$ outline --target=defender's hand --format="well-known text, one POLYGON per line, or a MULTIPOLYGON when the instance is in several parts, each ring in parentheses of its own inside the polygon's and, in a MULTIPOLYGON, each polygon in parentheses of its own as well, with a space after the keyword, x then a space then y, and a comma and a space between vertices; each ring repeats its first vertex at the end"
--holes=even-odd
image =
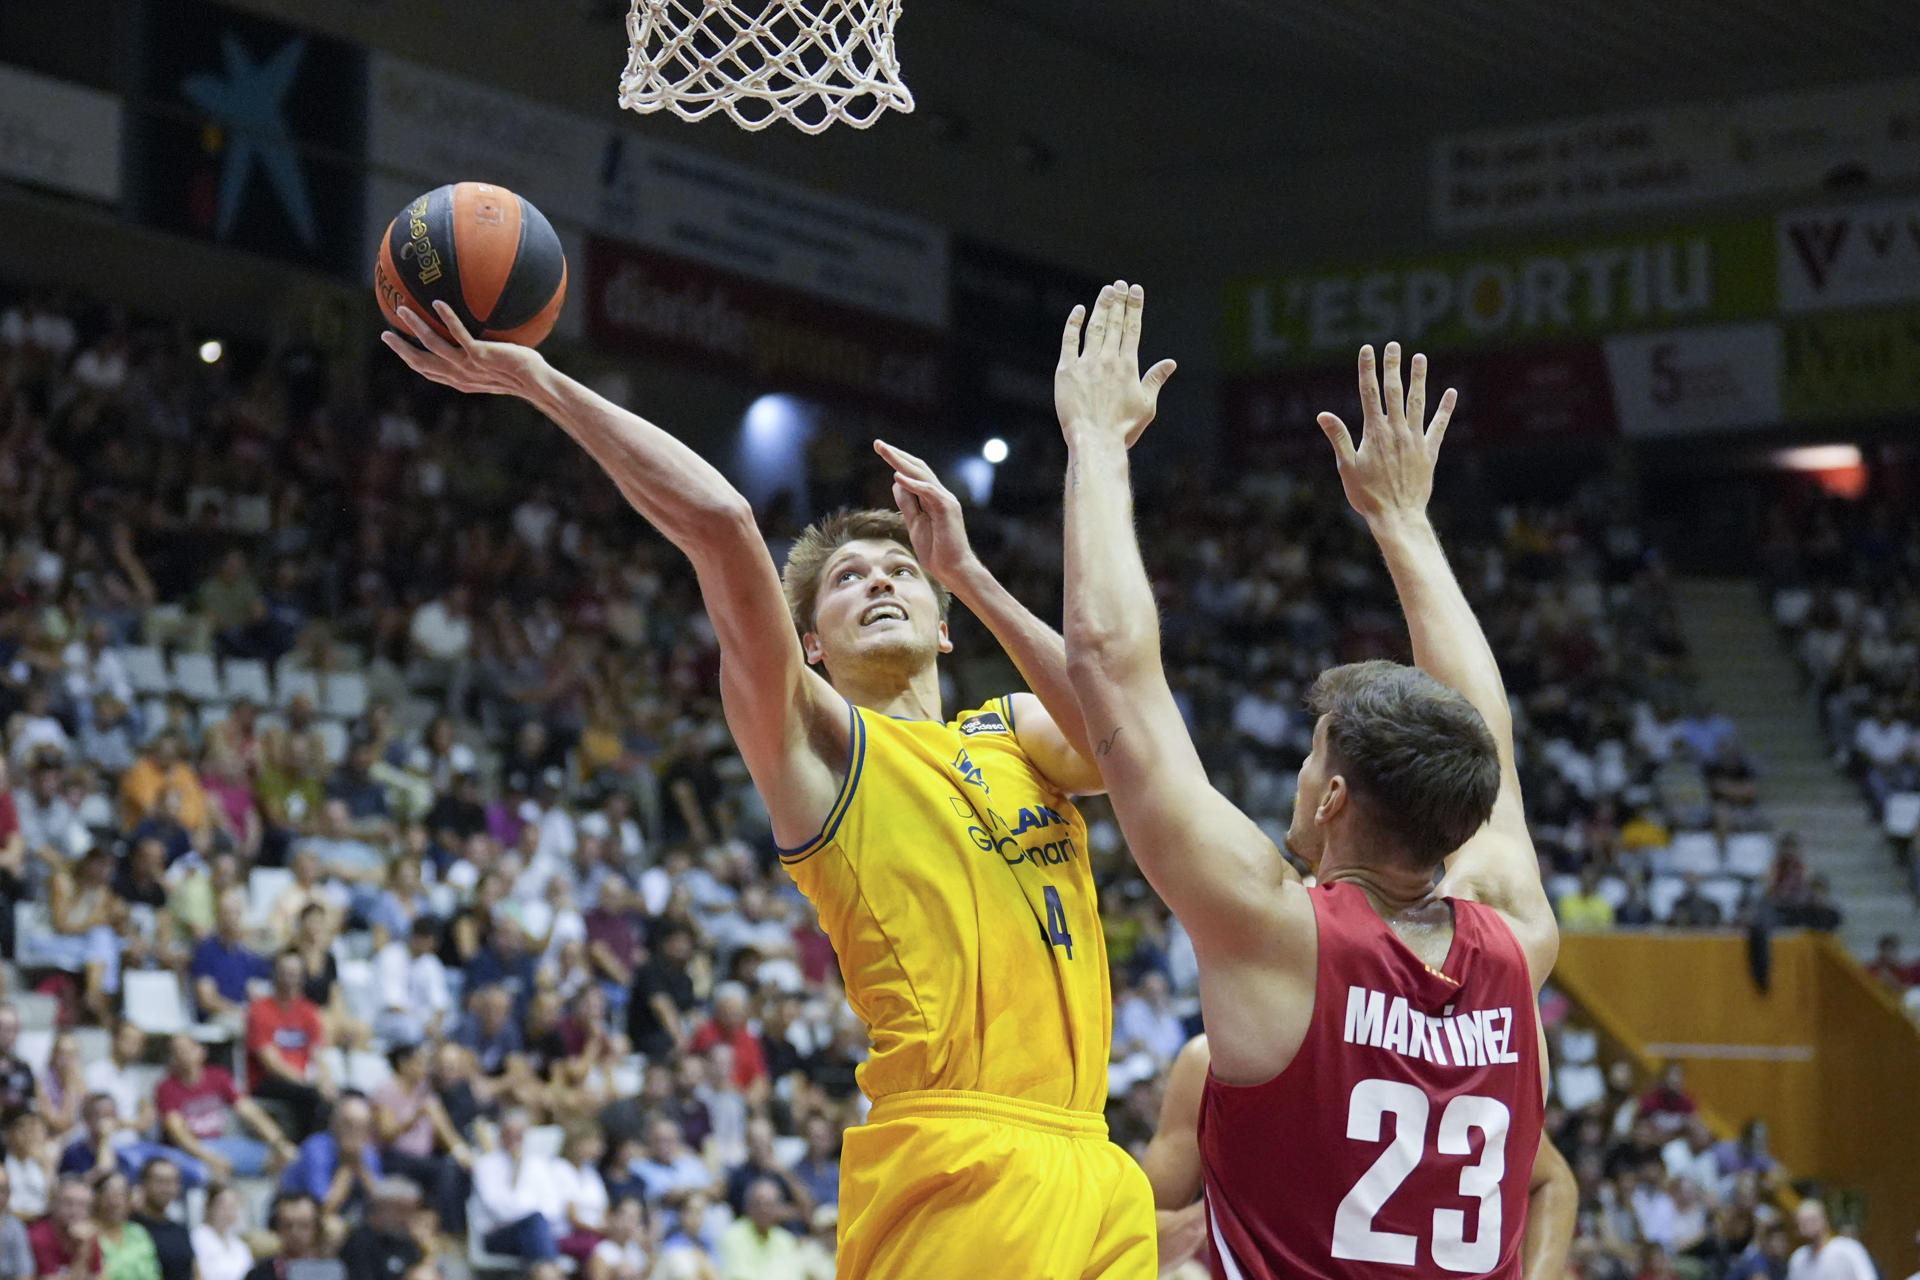
POLYGON ((1110 432, 1122 435, 1129 448, 1155 416, 1159 392, 1177 368, 1173 360, 1161 360, 1142 377, 1137 364, 1144 306, 1144 287, 1122 281, 1103 287, 1090 318, 1084 308, 1076 306, 1067 321, 1055 381, 1056 411, 1069 444, 1081 432, 1110 432))
POLYGON ((523 395, 531 388, 544 359, 531 347, 472 338, 449 304, 439 300, 433 304, 441 322, 454 339, 449 343, 421 317, 405 306, 398 309, 403 322, 425 350, 416 347, 391 330, 382 332, 382 341, 418 374, 462 392, 523 395))
POLYGON ((1335 450, 1344 490, 1353 509, 1370 523, 1384 517, 1423 513, 1431 496, 1435 462, 1458 397, 1451 387, 1445 392, 1429 425, 1422 426, 1426 402, 1426 358, 1418 353, 1412 358, 1411 385, 1402 395, 1400 347, 1396 342, 1385 346, 1383 377, 1376 378, 1374 348, 1364 345, 1359 354, 1358 369, 1364 428, 1363 440, 1357 450, 1345 425, 1337 415, 1323 412, 1316 419, 1335 450))
POLYGON ((972 564, 974 559, 967 536, 962 509, 957 497, 945 487, 924 461, 881 440, 874 441, 875 452, 894 469, 893 498, 908 524, 912 549, 927 573, 950 588, 972 564))

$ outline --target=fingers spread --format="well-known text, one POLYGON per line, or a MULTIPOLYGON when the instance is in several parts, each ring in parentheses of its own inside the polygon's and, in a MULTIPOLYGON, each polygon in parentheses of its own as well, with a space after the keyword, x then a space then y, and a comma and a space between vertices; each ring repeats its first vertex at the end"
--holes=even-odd
POLYGON ((427 355, 398 334, 389 330, 383 332, 381 336, 383 343, 395 352, 410 368, 424 376, 432 376, 425 362, 427 355))
POLYGON ((1343 466, 1349 463, 1356 457, 1356 450, 1347 427, 1337 415, 1328 412, 1318 414, 1316 421, 1334 448, 1338 462, 1343 466))
POLYGON ((1144 302, 1144 287, 1135 283, 1126 293, 1124 320, 1120 349, 1123 358, 1137 361, 1142 329, 1144 302))
POLYGON ((1069 314, 1062 337, 1061 359, 1063 363, 1079 355, 1081 347, 1081 330, 1087 314, 1087 308, 1081 305, 1076 305, 1069 314))
POLYGON ((1430 452, 1437 452, 1443 440, 1452 415, 1457 404, 1457 391, 1453 388, 1448 388, 1442 397, 1431 424, 1426 433, 1427 444, 1430 452))
POLYGON ((1397 428, 1403 425, 1406 420, 1404 392, 1401 373, 1401 350, 1397 342, 1390 342, 1385 346, 1381 387, 1388 422, 1397 428))
POLYGON ((1427 362, 1424 355, 1416 353, 1411 360, 1410 378, 1405 404, 1406 421, 1417 431, 1422 429, 1425 419, 1427 362))
POLYGON ((1360 399, 1363 411, 1363 423, 1368 430, 1382 418, 1380 389, 1376 373, 1376 361, 1373 347, 1369 344, 1362 347, 1358 358, 1358 379, 1360 399))

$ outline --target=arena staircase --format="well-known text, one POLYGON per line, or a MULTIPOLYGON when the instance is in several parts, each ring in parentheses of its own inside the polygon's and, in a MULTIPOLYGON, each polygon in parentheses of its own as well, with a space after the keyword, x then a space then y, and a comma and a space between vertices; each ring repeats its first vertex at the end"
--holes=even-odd
POLYGON ((1920 932, 1915 904, 1858 789, 1838 771, 1819 729, 1812 695, 1803 690, 1800 674, 1780 642, 1752 581, 1681 578, 1673 590, 1681 628, 1695 658, 1704 694, 1732 719, 1762 765, 1761 796, 1779 831, 1798 831, 1811 870, 1827 875, 1843 917, 1842 941, 1856 957, 1870 954, 1879 935, 1893 931, 1911 943, 1920 932))

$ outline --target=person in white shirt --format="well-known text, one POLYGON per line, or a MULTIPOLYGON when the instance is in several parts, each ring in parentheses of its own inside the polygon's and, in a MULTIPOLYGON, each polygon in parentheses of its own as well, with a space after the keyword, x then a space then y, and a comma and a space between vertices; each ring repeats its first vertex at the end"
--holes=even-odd
POLYGON ((1890 768, 1899 762, 1911 740, 1912 730, 1906 723, 1897 719, 1895 705, 1891 699, 1882 697, 1876 704, 1874 715, 1859 722, 1855 730, 1853 746, 1860 765, 1870 768, 1890 768))
POLYGON ((560 1191, 553 1158, 526 1154, 523 1146, 530 1118, 523 1108, 512 1108, 503 1115, 500 1125, 500 1148, 478 1157, 473 1166, 474 1193, 470 1206, 470 1219, 487 1252, 517 1256, 530 1262, 553 1261, 560 1253, 551 1222, 556 1191, 560 1191))
POLYGON ((415 611, 408 628, 413 658, 424 668, 419 674, 425 682, 445 689, 447 709, 456 713, 463 712, 469 679, 473 631, 466 587, 456 586, 443 596, 425 602, 415 611))
POLYGON ((606 1234, 595 1247, 587 1262, 586 1272, 587 1280, 645 1280, 649 1270, 649 1260, 645 1243, 645 1213, 643 1203, 638 1197, 624 1196, 610 1211, 606 1225, 606 1234))
POLYGON ((1788 1264, 1788 1280, 1877 1280, 1878 1273, 1864 1247, 1857 1240, 1834 1233, 1824 1204, 1817 1199, 1811 1198, 1802 1201, 1796 1213, 1796 1225, 1805 1243, 1792 1254, 1788 1264))
POLYGON ((210 1189, 203 1222, 190 1232, 198 1280, 241 1280, 255 1265, 253 1253, 239 1231, 240 1197, 237 1189, 227 1185, 217 1185, 210 1189))
POLYGON ((438 924, 431 916, 416 917, 406 938, 389 941, 376 956, 376 970, 383 1007, 375 1021, 374 1032, 389 1043, 407 1044, 438 1035, 454 1005, 444 966, 436 953, 439 940, 438 924))
POLYGON ((552 1163, 552 1173, 556 1183, 555 1207, 560 1212, 550 1221, 562 1251, 585 1263, 608 1227, 609 1195, 597 1166, 605 1153, 605 1141, 597 1129, 581 1128, 568 1133, 560 1158, 552 1163))
POLYGON ((145 1045, 145 1034, 131 1022, 123 1021, 115 1031, 111 1043, 110 1056, 87 1064, 83 1071, 83 1082, 88 1093, 103 1093, 115 1100, 118 1115, 129 1119, 133 1128, 143 1135, 151 1133, 157 1118, 154 1100, 154 1088, 158 1082, 158 1078, 144 1077, 137 1071, 145 1045))

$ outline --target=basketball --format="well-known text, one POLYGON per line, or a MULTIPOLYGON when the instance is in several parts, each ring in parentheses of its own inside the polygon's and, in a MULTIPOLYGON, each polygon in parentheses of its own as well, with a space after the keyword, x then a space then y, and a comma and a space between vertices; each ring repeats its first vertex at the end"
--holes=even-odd
POLYGON ((449 336, 432 307, 437 300, 449 303, 472 336, 535 347, 549 335, 565 301, 568 269, 560 242, 550 223, 532 203, 503 188, 475 181, 440 186, 411 201, 392 219, 381 241, 374 266, 375 293, 382 311, 397 332, 411 340, 411 332, 399 318, 399 308, 406 305, 443 336, 449 336))

